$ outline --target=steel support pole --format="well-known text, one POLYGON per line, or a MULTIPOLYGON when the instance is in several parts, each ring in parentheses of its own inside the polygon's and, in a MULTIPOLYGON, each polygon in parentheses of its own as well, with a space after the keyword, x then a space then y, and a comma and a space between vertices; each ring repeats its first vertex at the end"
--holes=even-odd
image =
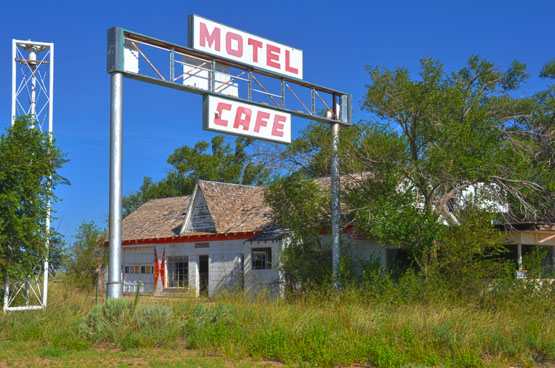
MULTIPOLYGON (((44 263, 42 306, 47 307, 49 271, 49 249, 51 218, 51 199, 49 198, 47 202, 46 232, 47 236, 46 243, 46 255, 44 263)), ((53 42, 50 46, 49 92, 49 104, 48 121, 49 125, 48 128, 50 141, 52 144, 53 130, 53 104, 54 94, 53 90, 54 70, 54 45, 53 42)))
POLYGON ((17 49, 17 45, 15 39, 13 39, 12 42, 12 90, 11 113, 11 125, 13 126, 16 119, 16 101, 17 97, 16 92, 17 94, 16 87, 16 74, 17 70, 16 67, 17 49))
POLYGON ((122 298, 121 267, 121 220, 122 186, 122 146, 123 124, 123 73, 116 72, 111 75, 110 104, 110 185, 109 208, 109 258, 107 292, 107 299, 118 298, 122 298))
MULTIPOLYGON (((9 284, 9 280, 6 276, 4 292, 3 308, 3 312, 6 313, 9 306, 9 288, 10 290, 9 284)), ((7 274, 6 275, 7 277, 7 274)))
POLYGON ((334 286, 338 288, 338 283, 340 255, 340 187, 339 164, 339 139, 340 123, 334 123, 331 126, 332 145, 331 143, 331 162, 330 166, 331 180, 331 228, 333 274, 334 282, 334 286))
POLYGON ((252 73, 250 70, 248 73, 248 100, 251 101, 252 99, 252 73))
POLYGON ((517 262, 518 270, 521 271, 522 271, 523 267, 523 263, 522 248, 522 244, 520 243, 518 244, 517 245, 517 262))
POLYGON ((37 55, 36 48, 33 46, 28 49, 28 58, 31 62, 30 68, 31 70, 31 90, 30 109, 30 113, 32 121, 33 128, 37 119, 36 114, 36 103, 37 105, 36 96, 36 72, 37 64, 32 63, 37 60, 37 55))

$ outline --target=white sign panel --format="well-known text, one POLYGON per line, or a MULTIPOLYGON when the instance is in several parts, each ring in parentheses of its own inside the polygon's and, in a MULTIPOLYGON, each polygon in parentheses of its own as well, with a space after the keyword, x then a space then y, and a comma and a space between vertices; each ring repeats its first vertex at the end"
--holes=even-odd
MULTIPOLYGON (((208 91, 209 89, 211 71, 209 70, 210 66, 206 66, 207 63, 199 59, 183 55, 183 85, 199 88, 208 91)), ((215 88, 216 92, 229 96, 238 97, 238 84, 231 81, 230 67, 216 63, 215 84, 215 88)))
POLYGON ((251 104, 205 94, 203 104, 203 121, 204 129, 212 131, 232 134, 241 136, 245 136, 282 143, 291 143, 291 115, 280 111, 251 104))
POLYGON ((303 79, 303 51, 256 36, 195 15, 189 16, 190 48, 206 52, 216 56, 232 60, 298 79, 303 79))

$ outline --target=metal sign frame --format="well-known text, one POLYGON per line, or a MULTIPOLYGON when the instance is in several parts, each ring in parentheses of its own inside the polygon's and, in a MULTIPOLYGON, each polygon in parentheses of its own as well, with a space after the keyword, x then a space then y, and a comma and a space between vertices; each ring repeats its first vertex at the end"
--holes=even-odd
POLYGON ((123 83, 124 77, 205 96, 214 96, 273 110, 303 118, 330 124, 332 140, 331 151, 331 190, 333 274, 335 278, 339 269, 340 227, 339 168, 339 127, 352 125, 352 95, 347 93, 314 84, 234 60, 165 41, 117 27, 113 27, 107 30, 107 73, 111 75, 110 90, 110 185, 109 212, 109 258, 107 292, 107 298, 122 298, 123 287, 121 279, 122 241, 121 227, 122 211, 123 83), (247 85, 247 98, 228 96, 218 91, 217 81, 218 65, 236 68, 242 72, 238 76, 229 76, 227 84, 247 74, 248 78, 244 79, 247 85), (175 64, 179 62, 178 56, 202 60, 201 66, 195 66, 190 71, 203 69, 208 75, 208 88, 198 88, 186 85, 180 79, 185 79, 188 71, 176 77, 175 64), (167 58, 162 67, 169 67, 167 71, 160 72, 161 67, 152 62, 141 49, 144 45, 165 53, 167 58), (256 77, 257 74, 280 84, 281 94, 271 94, 256 77), (134 66, 130 67, 128 61, 136 62, 141 56, 154 72, 154 76, 139 72, 139 68, 134 66), (304 108, 306 112, 294 109, 287 104, 286 95, 286 88, 292 93, 304 108), (312 100, 305 105, 291 87, 308 89, 312 100), (253 92, 265 94, 276 106, 253 100, 253 92), (315 107, 316 96, 327 109, 325 117, 315 107), (331 100, 326 103, 321 94, 331 95, 331 100), (263 91, 253 88, 254 81, 263 91))
POLYGON ((352 119, 352 95, 350 94, 283 75, 232 60, 216 56, 184 46, 165 41, 118 27, 112 27, 107 32, 107 73, 110 74, 119 72, 128 78, 146 82, 202 95, 209 94, 221 96, 215 85, 215 80, 212 76, 217 73, 216 65, 220 64, 234 67, 245 71, 249 76, 248 99, 229 96, 224 97, 239 101, 243 101, 263 107, 268 105, 252 100, 253 85, 257 80, 254 73, 279 80, 282 86, 280 95, 271 107, 280 111, 289 113, 295 116, 332 124, 351 125, 352 119), (180 76, 176 76, 174 64, 178 55, 185 55, 206 60, 211 77, 210 88, 206 90, 177 83, 180 76), (321 116, 314 106, 314 102, 307 103, 306 112, 287 108, 287 102, 285 96, 287 90, 293 91, 293 87, 301 87, 310 89, 312 100, 320 97, 320 93, 330 94, 335 97, 335 104, 340 103, 338 112, 334 111, 334 101, 329 101, 330 106, 326 104, 328 111, 335 117, 321 116), (126 55, 125 57, 126 42, 133 44, 156 72, 157 77, 153 77, 143 73, 137 73, 127 70, 125 66, 126 55), (169 74, 164 77, 139 48, 139 44, 150 45, 168 53, 169 74))

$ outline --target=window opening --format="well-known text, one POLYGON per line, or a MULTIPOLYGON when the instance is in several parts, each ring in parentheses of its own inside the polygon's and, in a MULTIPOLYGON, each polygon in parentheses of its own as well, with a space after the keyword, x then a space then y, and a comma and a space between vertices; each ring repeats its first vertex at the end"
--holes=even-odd
POLYGON ((180 256, 176 257, 167 257, 168 283, 168 287, 173 288, 184 288, 188 287, 188 256, 180 256))
POLYGON ((271 269, 271 248, 252 248, 252 269, 271 269))

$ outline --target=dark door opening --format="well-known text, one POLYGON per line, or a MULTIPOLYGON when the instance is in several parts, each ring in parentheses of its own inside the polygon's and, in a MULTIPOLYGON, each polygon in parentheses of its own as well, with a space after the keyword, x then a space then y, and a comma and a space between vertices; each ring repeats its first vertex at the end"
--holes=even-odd
POLYGON ((209 270, 209 259, 207 255, 202 255, 200 256, 199 257, 199 286, 200 290, 199 290, 201 294, 207 294, 208 290, 209 270))

